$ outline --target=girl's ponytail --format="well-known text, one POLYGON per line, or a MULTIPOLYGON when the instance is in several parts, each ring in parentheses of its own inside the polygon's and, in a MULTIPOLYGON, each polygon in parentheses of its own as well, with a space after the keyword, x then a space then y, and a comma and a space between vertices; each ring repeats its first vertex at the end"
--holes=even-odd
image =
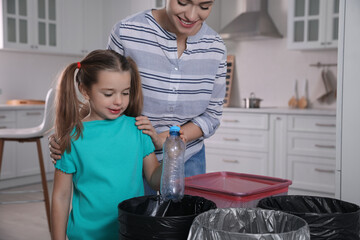
POLYGON ((81 121, 83 116, 80 116, 80 110, 82 107, 82 102, 78 99, 75 85, 74 74, 78 67, 79 63, 73 63, 68 66, 63 72, 60 78, 57 89, 56 106, 55 132, 61 152, 67 151, 71 151, 71 138, 73 137, 76 139, 80 137, 83 126, 81 121), (75 127, 75 131, 73 134, 72 132, 75 127))
POLYGON ((135 62, 132 58, 128 57, 126 59, 129 64, 129 68, 131 75, 131 81, 130 98, 128 107, 125 112, 125 115, 135 117, 140 116, 142 111, 143 105, 143 98, 141 80, 140 74, 138 70, 138 68, 135 62))

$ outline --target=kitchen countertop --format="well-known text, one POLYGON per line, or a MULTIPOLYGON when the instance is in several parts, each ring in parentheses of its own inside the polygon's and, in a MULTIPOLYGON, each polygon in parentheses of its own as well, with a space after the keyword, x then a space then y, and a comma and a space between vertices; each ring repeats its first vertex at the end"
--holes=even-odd
MULTIPOLYGON (((253 113, 276 114, 292 114, 311 115, 334 116, 336 115, 336 109, 292 109, 284 107, 278 107, 280 108, 274 107, 252 108, 243 108, 229 107, 225 107, 223 108, 224 112, 230 112, 253 113)), ((44 109, 45 105, 14 105, 0 104, 0 110, 17 110, 38 109, 44 109)))
POLYGON ((45 105, 41 104, 29 105, 31 104, 17 105, 12 105, 4 104, 0 104, 0 110, 21 110, 38 109, 44 109, 45 105))
POLYGON ((336 109, 294 109, 283 107, 278 107, 280 108, 274 107, 253 108, 241 108, 229 107, 225 107, 223 108, 224 112, 233 112, 250 113, 254 113, 275 114, 289 114, 312 115, 331 116, 335 116, 336 114, 336 109))

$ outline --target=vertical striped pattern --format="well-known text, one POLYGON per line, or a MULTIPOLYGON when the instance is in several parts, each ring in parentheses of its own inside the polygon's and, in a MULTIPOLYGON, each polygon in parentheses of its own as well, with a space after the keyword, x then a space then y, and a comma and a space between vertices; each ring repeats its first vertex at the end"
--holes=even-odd
MULTIPOLYGON (((136 61, 141 75, 144 98, 144 105, 143 114, 150 119, 157 132, 167 131, 171 125, 182 125, 191 121, 202 129, 205 138, 210 137, 219 126, 225 92, 226 62, 226 49, 221 37, 205 23, 196 35, 188 37, 186 49, 180 58, 178 58, 176 36, 160 27, 151 14, 151 9, 129 17, 115 25, 109 39, 108 47, 126 56, 130 56, 136 61)), ((192 155, 200 150, 203 145, 203 137, 187 144, 185 160, 189 159, 192 155)), ((163 159, 160 150, 157 154, 158 160, 163 159)))

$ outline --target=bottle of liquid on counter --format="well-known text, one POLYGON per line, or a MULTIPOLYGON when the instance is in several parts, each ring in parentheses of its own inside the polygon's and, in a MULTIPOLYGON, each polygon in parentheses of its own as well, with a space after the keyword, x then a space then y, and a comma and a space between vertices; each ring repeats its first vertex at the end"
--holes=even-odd
POLYGON ((181 129, 177 126, 172 126, 169 131, 170 135, 166 140, 163 146, 163 161, 161 181, 160 192, 163 200, 171 200, 176 202, 182 200, 184 193, 184 159, 185 145, 183 141, 181 140, 179 131, 181 129))

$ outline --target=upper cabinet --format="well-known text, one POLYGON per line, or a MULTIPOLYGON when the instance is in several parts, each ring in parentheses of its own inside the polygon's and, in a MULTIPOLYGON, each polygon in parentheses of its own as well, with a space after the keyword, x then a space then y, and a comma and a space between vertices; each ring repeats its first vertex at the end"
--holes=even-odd
POLYGON ((54 52, 60 52, 59 33, 59 9, 58 4, 59 0, 1 0, 0 25, 0 48, 17 49, 29 51, 54 52))
POLYGON ((81 56, 86 54, 95 49, 104 49, 103 38, 103 26, 102 1, 96 0, 0 0, 0 48, 52 53, 72 54, 81 56))
POLYGON ((289 0, 288 23, 288 49, 295 49, 304 50, 309 49, 333 49, 337 48, 338 42, 339 9, 339 0, 289 0))
POLYGON ((106 45, 103 44, 102 11, 102 1, 96 0, 62 0, 63 5, 62 12, 62 33, 62 51, 63 53, 79 55, 85 55, 95 49, 105 49, 106 45))

